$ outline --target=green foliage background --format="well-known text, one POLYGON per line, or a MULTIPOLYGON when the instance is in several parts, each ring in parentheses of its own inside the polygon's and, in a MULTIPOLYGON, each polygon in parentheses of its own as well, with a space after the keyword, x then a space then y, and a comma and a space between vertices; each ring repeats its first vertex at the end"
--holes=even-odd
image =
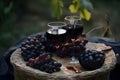
MULTIPOLYGON (((111 22, 110 22, 112 27, 111 27, 116 40, 120 40, 120 36, 115 34, 120 34, 119 29, 119 24, 120 26, 119 19, 120 10, 119 5, 120 1, 118 0, 78 0, 0 0, 0 55, 4 53, 7 49, 19 40, 27 36, 38 32, 45 31, 47 28, 47 23, 51 21, 64 21, 64 17, 68 15, 80 15, 81 12, 84 8, 87 9, 91 14, 90 18, 91 17, 89 21, 83 20, 84 22, 85 27, 84 27, 86 32, 95 27, 96 26, 104 26, 104 15, 106 10, 108 10, 110 14, 111 22), (69 5, 79 6, 77 12, 78 13, 71 13, 69 7, 71 6, 69 5), (79 5, 73 2, 75 1, 81 1, 79 5), (58 1, 55 5, 54 1, 58 1), (94 6, 94 10, 93 8, 94 6)), ((98 37, 100 33, 98 33, 99 31, 95 32, 92 33, 95 33, 91 36, 97 35, 98 37)), ((73 9, 74 11, 74 8, 73 9)))

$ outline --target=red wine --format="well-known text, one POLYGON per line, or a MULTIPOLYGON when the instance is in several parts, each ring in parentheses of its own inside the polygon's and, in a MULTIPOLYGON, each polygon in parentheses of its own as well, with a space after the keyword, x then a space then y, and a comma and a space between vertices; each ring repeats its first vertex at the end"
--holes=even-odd
POLYGON ((67 30, 67 37, 70 38, 76 38, 80 35, 82 34, 83 30, 83 25, 81 24, 77 24, 74 29, 74 27, 69 27, 69 25, 68 25, 65 27, 63 28, 67 30))
POLYGON ((46 36, 49 42, 52 42, 53 44, 56 43, 54 44, 58 43, 61 43, 66 41, 66 30, 64 29, 58 29, 58 32, 57 33, 52 31, 50 29, 46 32, 46 36))

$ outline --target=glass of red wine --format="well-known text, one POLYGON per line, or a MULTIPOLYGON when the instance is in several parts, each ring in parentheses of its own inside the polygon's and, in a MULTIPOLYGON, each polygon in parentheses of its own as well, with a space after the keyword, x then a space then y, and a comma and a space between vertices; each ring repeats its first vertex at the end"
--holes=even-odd
POLYGON ((77 38, 81 33, 82 35, 83 30, 83 26, 81 18, 78 16, 67 16, 64 18, 67 25, 65 28, 67 30, 67 34, 69 38, 77 38))
POLYGON ((66 36, 66 30, 61 27, 66 26, 66 23, 64 22, 50 22, 47 24, 49 28, 46 33, 47 38, 49 41, 53 41, 54 42, 55 40, 55 44, 57 42, 58 43, 64 40, 65 40, 66 36))
MULTIPOLYGON (((67 16, 64 18, 67 25, 65 28, 67 31, 67 38, 69 39, 73 39, 73 40, 78 38, 83 32, 83 25, 80 17, 78 16, 67 16)), ((78 51, 79 51, 83 48, 85 47, 82 45, 81 44, 82 44, 80 40, 79 43, 80 45, 73 45, 72 50, 73 54, 72 52, 72 55, 70 63, 74 63, 75 64, 80 62, 78 60, 75 56, 76 53, 77 55, 76 50, 78 51), (77 50, 77 49, 78 49, 79 50, 77 50)), ((74 43, 74 42, 73 41, 73 43, 74 43)))

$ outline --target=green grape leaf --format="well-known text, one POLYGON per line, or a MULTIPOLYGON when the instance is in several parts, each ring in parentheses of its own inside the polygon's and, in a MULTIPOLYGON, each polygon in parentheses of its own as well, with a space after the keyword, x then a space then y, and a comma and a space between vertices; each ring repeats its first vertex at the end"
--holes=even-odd
POLYGON ((77 13, 78 10, 77 10, 73 4, 72 3, 69 7, 70 12, 73 13, 77 13))
POLYGON ((81 9, 80 16, 82 19, 87 19, 85 20, 89 21, 91 17, 91 14, 85 7, 82 11, 81 9))
POLYGON ((80 12, 80 16, 82 19, 86 19, 84 17, 84 13, 82 12, 80 12))
POLYGON ((73 0, 71 5, 69 7, 70 12, 73 13, 77 13, 80 8, 80 0, 73 0))

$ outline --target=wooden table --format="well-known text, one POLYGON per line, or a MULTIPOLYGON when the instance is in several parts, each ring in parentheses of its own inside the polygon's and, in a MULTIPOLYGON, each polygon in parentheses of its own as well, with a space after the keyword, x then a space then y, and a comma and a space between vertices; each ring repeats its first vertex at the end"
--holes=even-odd
MULTIPOLYGON (((66 71, 66 70, 65 66, 69 63, 70 59, 68 58, 63 59, 56 57, 52 57, 57 60, 57 61, 62 63, 61 71, 60 72, 56 72, 51 74, 43 72, 39 70, 32 68, 28 66, 26 66, 26 62, 22 59, 21 55, 21 51, 22 50, 18 49, 11 55, 11 59, 10 59, 12 64, 14 68, 14 72, 15 80, 109 80, 109 74, 111 70, 115 67, 116 61, 116 57, 113 51, 114 50, 112 50, 105 52, 105 56, 106 56, 104 64, 101 68, 95 70, 89 71, 84 70, 80 73, 75 73, 71 71, 66 71)), ((86 46, 87 49, 91 49, 94 50, 101 46, 101 47, 105 45, 104 44, 96 43, 88 43, 86 46)), ((79 65, 81 68, 80 64, 79 65)))

